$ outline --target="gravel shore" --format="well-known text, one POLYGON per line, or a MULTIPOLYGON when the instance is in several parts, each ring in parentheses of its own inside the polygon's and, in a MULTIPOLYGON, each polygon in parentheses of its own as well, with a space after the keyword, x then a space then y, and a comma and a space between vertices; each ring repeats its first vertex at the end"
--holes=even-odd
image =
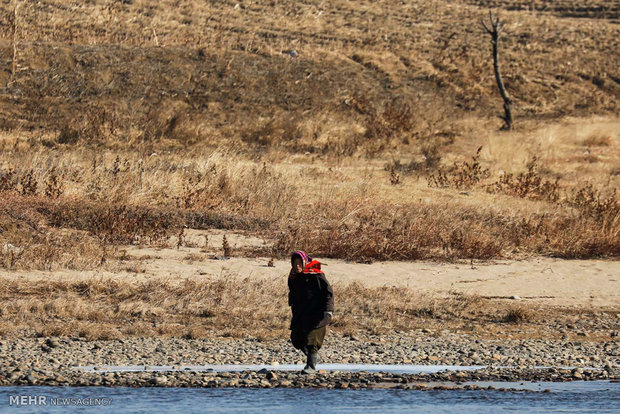
POLYGON ((305 376, 295 372, 274 371, 250 372, 192 372, 188 371, 160 372, 148 371, 148 366, 163 365, 175 366, 217 364, 281 364, 302 363, 302 355, 285 340, 272 340, 268 341, 229 339, 131 338, 107 341, 87 341, 80 338, 26 338, 1 340, 0 385, 92 385, 147 386, 238 387, 318 387, 341 388, 393 387, 422 389, 446 386, 429 383, 445 382, 486 381, 517 381, 521 380, 554 381, 606 379, 615 380, 620 379, 620 342, 614 338, 608 342, 548 340, 486 340, 450 333, 437 336, 413 335, 393 335, 355 338, 329 335, 321 352, 321 362, 367 364, 465 365, 485 365, 489 368, 472 372, 452 371, 429 374, 395 374, 387 373, 320 371, 315 376, 305 376), (91 365, 137 365, 147 367, 145 372, 81 372, 74 367, 91 365), (534 367, 553 367, 544 369, 534 369, 534 367))

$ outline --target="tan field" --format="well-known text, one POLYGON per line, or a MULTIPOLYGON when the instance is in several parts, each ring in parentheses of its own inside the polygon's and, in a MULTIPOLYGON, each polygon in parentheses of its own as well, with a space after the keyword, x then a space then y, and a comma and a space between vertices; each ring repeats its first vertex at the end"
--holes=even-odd
POLYGON ((620 84, 619 7, 612 1, 491 2, 504 25, 500 46, 501 71, 513 102, 514 128, 502 132, 501 102, 493 74, 490 41, 480 22, 488 16, 487 1, 250 1, 72 2, 49 0, 0 3, 0 332, 4 335, 78 335, 93 339, 125 336, 286 336, 286 279, 289 252, 300 248, 323 260, 340 297, 341 319, 333 327, 340 333, 406 331, 429 325, 489 336, 558 337, 582 313, 595 341, 618 329, 620 256, 620 84))

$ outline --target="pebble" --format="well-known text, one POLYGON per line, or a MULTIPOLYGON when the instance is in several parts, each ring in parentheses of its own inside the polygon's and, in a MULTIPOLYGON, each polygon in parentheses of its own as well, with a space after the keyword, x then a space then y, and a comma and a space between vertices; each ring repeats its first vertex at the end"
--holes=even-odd
POLYGON ((60 346, 60 344, 57 339, 53 338, 47 338, 45 342, 46 345, 51 348, 56 348, 60 346))
POLYGON ((158 373, 155 377, 153 371, 111 373, 103 368, 107 365, 139 365, 147 368, 159 365, 174 366, 179 369, 184 366, 209 363, 222 364, 266 364, 293 363, 303 360, 301 353, 293 348, 287 340, 188 339, 172 338, 128 338, 106 341, 87 341, 82 338, 3 338, 2 345, 3 358, 0 362, 0 385, 34 384, 152 386, 255 387, 292 387, 364 388, 387 383, 397 386, 440 381, 521 380, 581 380, 602 379, 615 380, 620 377, 620 368, 616 362, 620 351, 620 344, 616 341, 598 342, 585 338, 575 341, 556 339, 537 340, 505 339, 492 340, 446 332, 439 336, 424 335, 419 331, 413 334, 357 337, 355 342, 350 337, 329 333, 321 352, 321 363, 339 363, 348 362, 388 364, 474 365, 487 365, 500 360, 502 366, 520 365, 520 368, 488 368, 482 371, 408 375, 319 371, 313 376, 302 376, 297 373, 264 369, 258 372, 197 373, 189 371, 158 373), (584 366, 575 370, 530 370, 534 366, 580 366, 584 366), (74 365, 91 365, 99 368, 96 372, 86 373, 73 370, 74 365), (42 358, 41 349, 44 344, 51 352, 42 358))
POLYGON ((159 376, 157 377, 152 379, 151 382, 153 384, 159 386, 163 386, 168 384, 168 378, 164 376, 159 376))

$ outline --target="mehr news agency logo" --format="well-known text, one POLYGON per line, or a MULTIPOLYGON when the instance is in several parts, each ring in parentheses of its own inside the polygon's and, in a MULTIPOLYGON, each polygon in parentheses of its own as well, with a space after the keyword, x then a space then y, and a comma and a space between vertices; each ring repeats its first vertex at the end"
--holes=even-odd
POLYGON ((9 395, 9 405, 12 406, 109 406, 112 402, 112 398, 99 398, 85 397, 81 398, 77 397, 51 397, 44 395, 9 395))

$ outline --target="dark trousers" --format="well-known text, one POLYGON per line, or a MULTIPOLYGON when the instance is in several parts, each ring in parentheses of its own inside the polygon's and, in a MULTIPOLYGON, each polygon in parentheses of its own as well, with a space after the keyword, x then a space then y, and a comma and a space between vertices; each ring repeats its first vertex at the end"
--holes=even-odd
POLYGON ((323 327, 311 330, 310 331, 292 328, 291 333, 291 340, 294 347, 301 350, 306 354, 318 352, 322 345, 327 330, 327 326, 323 326, 323 327))

